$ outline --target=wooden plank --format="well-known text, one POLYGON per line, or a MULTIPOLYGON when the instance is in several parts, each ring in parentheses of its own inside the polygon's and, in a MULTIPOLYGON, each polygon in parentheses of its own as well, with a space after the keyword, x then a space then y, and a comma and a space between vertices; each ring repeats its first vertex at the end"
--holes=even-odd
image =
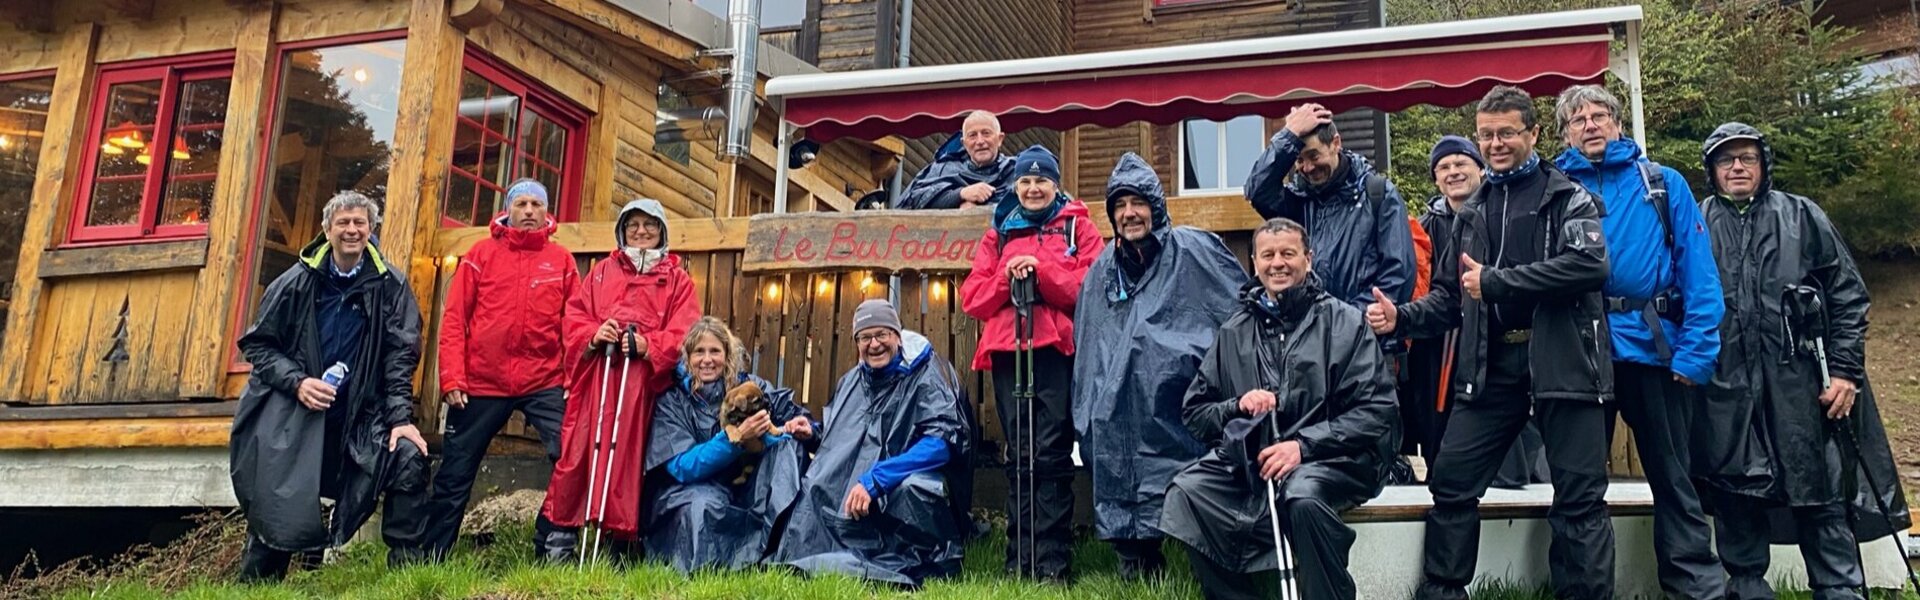
MULTIPOLYGON (((94 58, 97 63, 104 64, 130 60, 173 56, 230 49, 238 23, 231 12, 223 7, 210 7, 203 3, 175 2, 160 3, 150 20, 132 21, 99 11, 102 7, 99 3, 55 2, 59 4, 77 4, 76 12, 92 12, 96 23, 112 23, 101 29, 99 44, 94 58)), ((76 14, 65 18, 77 21, 76 14)))
POLYGON ((805 391, 805 373, 808 342, 806 326, 811 306, 815 297, 813 275, 797 273, 786 277, 789 290, 783 296, 784 326, 781 333, 781 343, 780 384, 801 394, 805 391))
POLYGON ((227 446, 230 437, 231 417, 190 417, 166 419, 103 419, 44 421, 16 421, 0 422, 0 450, 28 450, 217 447, 227 446))
POLYGON ((111 404, 19 407, 0 406, 0 421, 47 421, 101 419, 136 419, 202 417, 231 417, 236 413, 239 403, 235 401, 212 402, 111 404))
POLYGON ((271 3, 279 6, 280 14, 273 39, 279 43, 320 39, 350 34, 399 29, 406 26, 410 4, 406 2, 368 2, 355 0, 316 2, 307 1, 295 2, 276 1, 271 3))
MULTIPOLYGON (((698 252, 742 249, 746 245, 748 225, 747 218, 719 219, 684 219, 668 218, 669 247, 676 252, 698 252)), ((560 223, 550 239, 577 255, 603 255, 611 252, 616 245, 613 238, 614 222, 609 221, 560 223)), ((434 234, 433 255, 444 258, 463 256, 477 242, 490 236, 488 227, 465 227, 436 230, 434 234)))
POLYGON ((845 291, 844 281, 847 273, 814 273, 815 288, 807 321, 808 352, 806 385, 808 402, 813 405, 824 407, 831 392, 832 383, 836 378, 833 352, 836 344, 838 327, 836 321, 839 298, 845 291))
MULTIPOLYGON (((88 349, 80 358, 81 373, 76 395, 71 399, 70 403, 104 403, 125 401, 116 393, 128 388, 140 364, 145 362, 146 356, 137 356, 132 353, 141 347, 136 335, 150 336, 156 295, 150 292, 161 291, 151 277, 106 277, 96 295, 93 323, 87 342, 88 349), (114 360, 116 346, 128 354, 124 360, 114 360), (141 301, 137 302, 133 294, 136 283, 141 286, 141 301), (143 312, 145 319, 140 321, 143 312)), ((150 345, 150 338, 143 341, 150 345)))
POLYGON ((267 147, 264 143, 270 125, 265 117, 271 103, 270 69, 274 61, 273 36, 281 4, 276 1, 241 8, 241 22, 235 42, 236 51, 228 111, 223 131, 238 133, 226 136, 219 161, 220 172, 233 175, 217 179, 203 267, 195 285, 197 301, 187 310, 185 360, 169 366, 176 369, 178 395, 200 397, 215 397, 229 361, 231 316, 246 284, 240 265, 247 241, 242 239, 249 223, 259 222, 255 201, 261 197, 262 178, 249 176, 267 147))
POLYGON ((90 321, 81 343, 84 348, 71 367, 56 364, 53 369, 60 371, 71 368, 75 373, 72 383, 61 397, 53 398, 56 403, 70 404, 102 402, 110 400, 106 394, 108 372, 120 370, 112 367, 117 364, 104 360, 115 343, 117 329, 122 326, 121 309, 131 305, 131 279, 124 277, 104 277, 98 279, 91 300, 90 321))
POLYGON ((918 331, 922 328, 923 320, 922 304, 925 299, 925 293, 929 286, 927 279, 924 274, 903 274, 900 278, 897 309, 904 329, 918 331))
POLYGON ((696 288, 696 297, 700 302, 700 306, 705 307, 712 305, 710 280, 712 258, 710 253, 687 253, 682 255, 684 269, 689 275, 696 288))
MULTIPOLYGON (((154 324, 144 353, 135 358, 143 361, 142 369, 129 388, 139 397, 127 397, 127 401, 219 397, 220 391, 217 386, 209 392, 189 394, 181 390, 186 368, 190 329, 186 320, 164 318, 179 299, 193 297, 195 304, 200 304, 203 288, 199 288, 196 279, 183 273, 166 274, 164 283, 154 286, 161 291, 158 297, 167 300, 149 303, 155 311, 154 324)), ((213 371, 217 373, 216 385, 223 383, 228 369, 225 359, 224 345, 229 343, 222 337, 221 362, 213 365, 213 371)), ((141 284, 135 284, 132 289, 141 290, 141 284)), ((217 294, 221 292, 203 292, 207 294, 217 294)))
MULTIPOLYGON (((447 3, 443 0, 411 0, 406 53, 402 69, 410 75, 402 82, 393 138, 393 155, 390 169, 382 249, 388 262, 406 273, 416 297, 428 295, 434 288, 435 236, 440 224, 437 199, 443 196, 446 169, 451 157, 464 39, 447 19, 447 3)), ((422 305, 422 322, 429 320, 422 305)))
POLYGON ((582 208, 580 219, 586 221, 612 221, 618 215, 609 203, 596 201, 597 199, 622 197, 615 194, 614 167, 619 128, 623 118, 621 95, 626 94, 632 89, 623 78, 615 77, 605 82, 601 89, 599 112, 590 120, 586 164, 582 181, 580 204, 582 208))
POLYGON ((961 271, 970 268, 974 248, 991 215, 984 208, 948 211, 908 211, 880 210, 756 215, 750 219, 742 269, 751 272, 764 271, 850 269, 961 271))
POLYGON ((145 244, 122 245, 52 250, 41 254, 39 261, 39 277, 46 279, 91 275, 101 275, 163 270, 171 270, 200 267, 208 262, 210 239, 145 244))
MULTIPOLYGON (((99 39, 100 26, 91 22, 69 26, 61 39, 58 64, 32 195, 33 201, 28 209, 18 254, 30 260, 20 260, 13 283, 13 296, 8 308, 8 323, 18 332, 35 326, 46 290, 40 276, 38 256, 52 243, 57 224, 64 223, 71 203, 62 200, 72 197, 77 184, 81 154, 71 141, 84 139, 87 119, 83 111, 90 105, 96 70, 92 58, 99 39)), ((0 352, 0 364, 26 365, 33 350, 51 348, 41 336, 8 335, 0 352)), ((24 398, 30 379, 21 369, 2 369, 0 373, 0 399, 24 398)))
POLYGON ((476 46, 577 104, 593 109, 599 105, 601 89, 596 77, 603 74, 596 72, 584 72, 558 59, 557 54, 568 50, 534 40, 510 18, 504 18, 483 27, 469 31, 465 34, 466 42, 476 46))

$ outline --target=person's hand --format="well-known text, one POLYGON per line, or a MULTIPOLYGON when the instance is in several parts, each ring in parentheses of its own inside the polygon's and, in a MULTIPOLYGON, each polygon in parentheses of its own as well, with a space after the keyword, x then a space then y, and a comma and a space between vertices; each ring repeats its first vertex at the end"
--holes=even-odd
POLYGON ((1036 258, 1030 255, 1021 255, 1013 257, 1007 262, 1006 271, 1009 276, 1015 279, 1024 279, 1028 277, 1033 273, 1039 262, 1036 258))
POLYGON ((1837 377, 1830 377, 1828 386, 1819 397, 1820 402, 1827 407, 1827 418, 1835 420, 1842 419, 1849 415, 1857 396, 1858 389, 1855 383, 1848 379, 1837 377))
POLYGON ((1277 398, 1275 394, 1269 391, 1261 389, 1247 391, 1239 400, 1238 405, 1241 411, 1250 416, 1259 416, 1274 409, 1277 403, 1277 398))
POLYGON ((624 353, 642 358, 647 356, 649 349, 647 339, 643 336, 636 334, 632 335, 624 335, 620 336, 622 349, 624 353))
POLYGON ((984 204, 989 201, 996 190, 991 184, 982 182, 972 184, 965 187, 960 190, 959 194, 962 200, 967 203, 978 205, 984 204))
POLYGON ((1395 305, 1378 287, 1373 287, 1374 302, 1367 307, 1365 314, 1368 326, 1377 335, 1385 335, 1394 331, 1397 326, 1397 309, 1395 305))
POLYGON ((767 411, 762 410, 749 417, 739 425, 731 429, 728 433, 729 440, 735 444, 740 444, 746 441, 756 439, 772 430, 771 419, 767 411))
POLYGON ((608 319, 597 329, 592 341, 593 345, 602 346, 618 343, 620 336, 620 329, 618 323, 612 319, 608 319))
POLYGON ((1293 133, 1296 137, 1305 138, 1317 128, 1333 121, 1333 113, 1321 105, 1313 103, 1307 103, 1294 108, 1285 119, 1285 128, 1293 133))
POLYGON ((423 457, 428 455, 427 445, 416 426, 409 424, 396 427, 391 430, 388 450, 391 452, 397 449, 399 441, 404 439, 414 444, 420 451, 423 457))
POLYGON ((1698 384, 1685 376, 1675 373, 1672 376, 1674 381, 1688 387, 1692 387, 1698 384))
POLYGON ((1258 458, 1261 468, 1261 475, 1264 479, 1273 480, 1279 480, 1300 465, 1302 460, 1300 446, 1297 441, 1289 440, 1277 443, 1267 447, 1259 453, 1258 458))
POLYGON ((787 421, 783 427, 784 431, 791 435, 796 439, 804 441, 812 438, 814 434, 810 418, 804 416, 797 416, 787 421))
POLYGON ((465 392, 457 390, 452 390, 442 397, 443 401, 450 406, 457 409, 464 409, 468 401, 468 396, 465 392))
POLYGON ((296 391, 296 398, 302 405, 311 410, 318 411, 327 410, 335 399, 337 388, 319 379, 310 377, 301 381, 296 391))
POLYGON ((852 519, 861 519, 869 513, 873 499, 862 483, 855 482, 849 491, 843 503, 843 511, 846 516, 852 519))
POLYGON ((1476 300, 1482 300, 1481 276, 1482 272, 1482 265, 1474 260, 1469 254, 1462 253, 1461 258, 1462 271, 1460 281, 1463 289, 1467 295, 1476 300))

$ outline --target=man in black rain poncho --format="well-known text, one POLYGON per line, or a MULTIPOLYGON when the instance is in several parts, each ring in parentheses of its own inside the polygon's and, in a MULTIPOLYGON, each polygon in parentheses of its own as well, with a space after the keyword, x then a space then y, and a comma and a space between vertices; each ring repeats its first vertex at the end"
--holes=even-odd
POLYGON ((1359 309, 1320 290, 1305 232, 1298 223, 1277 217, 1253 233, 1255 282, 1245 287, 1241 309, 1224 323, 1187 393, 1183 415, 1188 430, 1213 449, 1177 476, 1168 489, 1160 529, 1190 546, 1191 563, 1208 599, 1264 598, 1253 574, 1278 568, 1267 481, 1279 488, 1272 499, 1291 547, 1298 588, 1307 599, 1355 598, 1356 590, 1346 562, 1356 534, 1338 516, 1379 494, 1399 440, 1393 376, 1386 358, 1359 309))
POLYGON ((807 454, 802 445, 814 441, 810 412, 793 402, 793 392, 744 371, 744 346, 719 319, 707 315, 691 326, 669 388, 655 401, 645 461, 650 508, 643 511, 642 537, 647 556, 663 560, 684 574, 703 568, 740 569, 754 564, 764 556, 773 523, 797 499, 807 454), (729 430, 722 425, 723 402, 732 388, 751 382, 762 391, 766 407, 729 430), (781 427, 782 435, 771 434, 776 424, 781 427))
POLYGON ((380 219, 379 205, 359 193, 341 192, 323 207, 324 236, 305 246, 300 261, 274 280, 262 295, 257 319, 237 344, 253 368, 233 422, 230 443, 230 469, 233 488, 249 528, 239 576, 244 580, 283 578, 295 552, 310 562, 324 549, 345 544, 374 511, 377 497, 387 494, 383 530, 391 565, 421 554, 420 509, 426 499, 426 445, 412 421, 413 377, 419 356, 420 312, 404 275, 390 268, 369 240, 380 219), (346 376, 337 386, 322 378, 336 362, 348 365, 346 376), (330 521, 323 513, 322 498, 335 499, 330 521))
POLYGON ((1005 135, 996 116, 986 111, 973 111, 964 120, 962 130, 939 148, 933 161, 917 173, 892 206, 897 209, 949 209, 988 205, 997 191, 1011 191, 1014 158, 1001 153, 1005 135))
POLYGON ((957 469, 967 468, 967 425, 952 386, 951 371, 922 335, 902 329, 896 309, 884 300, 867 300, 857 308, 852 329, 862 363, 840 378, 819 432, 820 443, 772 560, 815 574, 830 572, 915 587, 927 577, 957 574, 961 565, 963 533, 952 508, 954 500, 949 487, 957 469))
POLYGON ((1194 228, 1171 226, 1161 181, 1145 161, 1131 151, 1120 158, 1107 185, 1107 212, 1115 233, 1111 251, 1102 253, 1091 267, 1077 303, 1075 343, 1080 358, 1075 364, 1072 414, 1082 453, 1092 473, 1097 536, 1112 543, 1121 560, 1121 573, 1129 578, 1155 574, 1164 567, 1158 523, 1167 483, 1205 450, 1181 423, 1181 404, 1206 350, 1211 347, 1220 324, 1238 308, 1235 298, 1247 278, 1243 269, 1217 235, 1194 228))
POLYGON ((1884 536, 1911 525, 1885 433, 1866 378, 1864 348, 1869 300, 1862 278, 1833 224, 1811 199, 1771 189, 1772 152, 1760 131, 1739 122, 1720 126, 1705 142, 1703 153, 1713 195, 1702 202, 1727 304, 1717 371, 1705 391, 1705 418, 1695 419, 1693 471, 1704 485, 1732 598, 1773 598, 1766 578, 1770 543, 1800 545, 1815 599, 1861 598, 1854 590, 1865 582, 1855 542, 1884 536))

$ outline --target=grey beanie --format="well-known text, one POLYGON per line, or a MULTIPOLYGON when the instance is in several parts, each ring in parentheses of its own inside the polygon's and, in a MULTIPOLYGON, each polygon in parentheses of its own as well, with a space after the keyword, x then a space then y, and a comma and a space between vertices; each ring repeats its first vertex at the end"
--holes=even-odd
POLYGON ((897 333, 902 330, 901 322, 896 308, 890 303, 883 299, 869 299, 858 305, 854 314, 852 332, 856 334, 866 329, 874 327, 885 327, 891 329, 897 333))

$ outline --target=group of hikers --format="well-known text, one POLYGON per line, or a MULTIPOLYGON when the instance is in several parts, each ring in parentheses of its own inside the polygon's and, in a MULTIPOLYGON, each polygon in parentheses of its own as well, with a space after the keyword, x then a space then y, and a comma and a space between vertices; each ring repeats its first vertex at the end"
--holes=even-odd
MULTIPOLYGON (((1340 517, 1395 483, 1414 483, 1413 456, 1434 499, 1426 521, 1419 599, 1465 598, 1477 568, 1480 499, 1490 487, 1551 482, 1549 567, 1556 598, 1613 598, 1615 542, 1606 497, 1613 422, 1628 424, 1652 493, 1660 589, 1673 598, 1769 598, 1769 544, 1799 544, 1816 598, 1860 598, 1866 580, 1856 544, 1911 525, 1864 369, 1867 292, 1844 243, 1815 202, 1773 187, 1774 154, 1760 130, 1729 122, 1702 142, 1709 197, 1696 200, 1686 179, 1622 135, 1619 100, 1601 86, 1577 85, 1560 94, 1553 116, 1568 149, 1549 161, 1535 151, 1542 128, 1527 92, 1501 85, 1478 102, 1472 133, 1439 139, 1429 159, 1437 194, 1415 220, 1389 177, 1343 145, 1331 112, 1311 102, 1293 109, 1255 164, 1243 191, 1264 222, 1251 234, 1251 278, 1218 235, 1172 223, 1160 176, 1137 154, 1121 156, 1105 188, 1111 240, 1103 240, 1087 206, 1062 190, 1059 160, 1040 145, 1008 157, 996 116, 978 111, 892 204, 901 209, 992 208, 959 298, 983 328, 971 368, 990 373, 1004 435, 1008 573, 1050 581, 1071 581, 1075 451, 1092 476, 1094 533, 1114 547, 1126 578, 1161 577, 1164 539, 1178 540, 1207 598, 1259 598, 1284 579, 1308 598, 1355 598, 1348 562, 1356 534, 1340 517)), ((741 341, 722 320, 703 315, 692 279, 668 246, 668 220, 658 201, 635 200, 618 213, 615 250, 581 278, 570 253, 554 242, 546 188, 528 179, 511 184, 490 235, 461 259, 447 293, 438 342, 441 396, 448 407, 440 468, 428 477, 426 444, 411 419, 412 382, 421 340, 416 298, 370 242, 381 211, 367 197, 344 191, 324 206, 325 231, 270 288, 240 346, 253 368, 232 433, 233 486, 249 523, 242 578, 274 578, 351 537, 384 498, 382 529, 392 564, 444 558, 453 546, 487 443, 518 410, 556 462, 535 530, 535 555, 562 564, 600 550, 661 561, 685 572, 778 565, 912 586, 957 572, 970 522, 973 415, 953 367, 883 299, 860 303, 847 333, 859 357, 817 416, 749 367, 741 341)))

